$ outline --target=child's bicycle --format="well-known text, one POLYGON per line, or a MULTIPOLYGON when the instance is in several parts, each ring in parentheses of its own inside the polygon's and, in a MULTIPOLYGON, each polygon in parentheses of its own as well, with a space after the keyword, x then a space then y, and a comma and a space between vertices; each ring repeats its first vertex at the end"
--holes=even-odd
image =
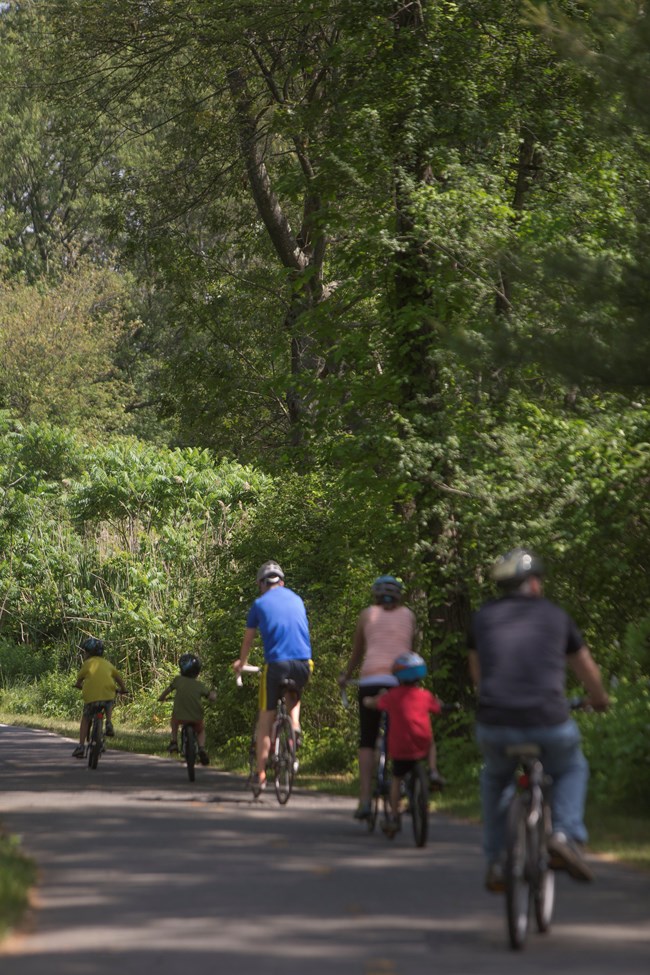
POLYGON ((181 745, 180 753, 184 760, 186 765, 188 777, 190 782, 195 782, 195 769, 199 755, 199 747, 194 722, 190 721, 184 722, 180 721, 181 745))
MULTIPOLYGON (((276 703, 276 712, 271 731, 271 744, 268 763, 273 773, 275 791, 278 802, 282 805, 286 804, 291 796, 295 774, 298 768, 298 762, 296 756, 296 737, 286 701, 286 694, 297 690, 294 680, 286 679, 280 682, 280 695, 276 703)), ((256 722, 255 720, 249 746, 249 776, 248 781, 255 799, 261 794, 261 788, 256 780, 257 760, 256 722)), ((250 665, 243 665, 242 672, 259 673, 261 668, 250 665)), ((238 674, 237 681, 238 686, 242 686, 242 677, 238 674)))
MULTIPOLYGON (((100 755, 105 751, 105 731, 106 711, 105 702, 99 701, 90 705, 91 719, 85 746, 85 756, 88 760, 88 765, 92 770, 97 768, 100 755)), ((118 691, 119 696, 124 696, 122 692, 118 691)))
MULTIPOLYGON (((508 808, 506 835, 506 858, 504 872, 506 887, 506 910, 509 941, 513 949, 523 949, 527 937, 530 914, 534 913, 538 932, 548 932, 552 920, 555 901, 555 873, 551 866, 548 842, 552 832, 552 823, 550 801, 552 780, 544 770, 540 756, 541 750, 536 743, 523 743, 506 748, 506 754, 518 760, 514 775, 514 793, 508 808)), ((569 702, 570 710, 584 709, 584 699, 576 698, 569 702)))
MULTIPOLYGON (((382 830, 389 839, 393 839, 397 831, 392 822, 390 799, 391 783, 391 775, 387 752, 387 714, 382 712, 375 749, 375 761, 373 771, 370 814, 365 820, 369 832, 373 832, 380 817, 382 830)), ((425 846, 428 838, 430 782, 426 757, 415 762, 411 769, 403 776, 400 793, 402 798, 407 803, 406 810, 411 816, 415 844, 419 847, 425 846)), ((459 710, 458 704, 441 704, 441 714, 459 710)), ((341 691, 342 703, 346 709, 349 705, 349 701, 344 687, 341 691)), ((359 685, 357 680, 348 680, 347 685, 359 685)))

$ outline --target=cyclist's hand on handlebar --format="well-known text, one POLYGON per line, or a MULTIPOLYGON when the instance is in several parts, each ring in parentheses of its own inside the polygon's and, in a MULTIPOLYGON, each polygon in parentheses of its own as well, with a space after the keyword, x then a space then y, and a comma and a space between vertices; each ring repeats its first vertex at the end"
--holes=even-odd
POLYGON ((604 712, 608 710, 610 702, 607 694, 606 693, 597 697, 587 697, 585 704, 589 708, 597 712, 604 712))
POLYGON ((337 682, 340 687, 344 687, 347 681, 347 677, 345 673, 341 672, 338 676, 337 678, 337 682))
POLYGON ((243 663, 239 657, 232 663, 232 668, 237 675, 240 675, 243 665, 243 663))

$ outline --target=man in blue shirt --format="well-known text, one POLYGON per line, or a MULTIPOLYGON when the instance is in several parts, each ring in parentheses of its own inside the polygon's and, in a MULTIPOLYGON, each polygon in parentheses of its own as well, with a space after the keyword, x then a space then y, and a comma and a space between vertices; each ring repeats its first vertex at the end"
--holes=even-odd
POLYGON ((259 630, 264 650, 264 664, 260 683, 259 710, 256 735, 257 749, 257 786, 261 792, 266 787, 266 765, 270 750, 270 736, 275 714, 275 706, 280 694, 280 684, 283 679, 290 679, 295 682, 297 691, 287 693, 286 698, 296 736, 296 744, 300 739, 300 692, 308 680, 312 670, 311 649, 308 620, 303 600, 294 592, 285 586, 283 570, 276 562, 267 561, 258 570, 256 580, 260 595, 253 603, 248 614, 239 657, 232 665, 238 675, 246 663, 252 646, 259 630))

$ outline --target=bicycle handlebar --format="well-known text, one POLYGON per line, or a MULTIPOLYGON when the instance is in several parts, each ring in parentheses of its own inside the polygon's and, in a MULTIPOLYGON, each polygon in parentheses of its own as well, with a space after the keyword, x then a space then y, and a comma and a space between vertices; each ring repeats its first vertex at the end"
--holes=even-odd
POLYGON ((240 671, 237 675, 236 679, 236 683, 239 687, 243 686, 243 681, 241 675, 243 673, 259 673, 262 669, 258 666, 246 664, 242 666, 240 671))

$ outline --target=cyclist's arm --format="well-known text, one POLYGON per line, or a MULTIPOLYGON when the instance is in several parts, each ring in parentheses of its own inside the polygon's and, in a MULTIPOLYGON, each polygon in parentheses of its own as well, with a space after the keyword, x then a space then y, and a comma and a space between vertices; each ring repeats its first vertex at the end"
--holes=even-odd
POLYGON ((343 684, 350 679, 355 670, 361 665, 366 651, 366 645, 364 629, 365 615, 365 609, 360 615, 358 620, 353 639, 353 649, 347 666, 339 677, 339 683, 343 684))
POLYGON ((127 694, 127 689, 125 684, 121 676, 116 672, 113 676, 115 682, 119 691, 123 694, 127 694))
POLYGON ((233 662, 232 666, 236 673, 240 673, 244 665, 246 665, 250 651, 257 635, 257 628, 251 627, 247 627, 245 631, 240 650, 239 658, 233 662))
POLYGON ((594 660, 588 647, 584 644, 576 653, 567 655, 567 664, 583 685, 587 693, 590 705, 596 710, 606 710, 609 704, 609 698, 603 685, 599 668, 594 660))
POLYGON ((480 665, 477 651, 471 648, 468 652, 468 664, 471 681, 477 691, 478 690, 480 679, 480 665))
POLYGON ((158 698, 158 702, 164 702, 172 692, 174 690, 170 684, 160 695, 158 698))

